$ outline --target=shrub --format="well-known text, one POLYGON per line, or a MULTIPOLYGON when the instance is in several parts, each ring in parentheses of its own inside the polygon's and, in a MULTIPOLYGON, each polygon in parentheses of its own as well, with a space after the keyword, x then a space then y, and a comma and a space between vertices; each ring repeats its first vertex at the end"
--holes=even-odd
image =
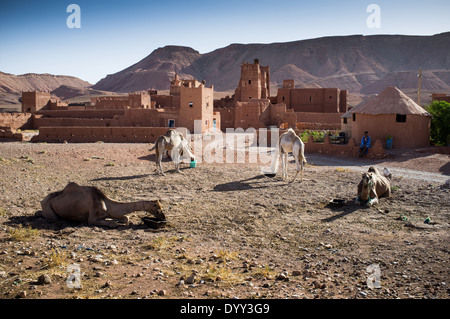
POLYGON ((435 145, 448 145, 450 137, 450 103, 443 101, 433 101, 428 107, 428 111, 432 116, 430 132, 430 136, 431 142, 435 145))

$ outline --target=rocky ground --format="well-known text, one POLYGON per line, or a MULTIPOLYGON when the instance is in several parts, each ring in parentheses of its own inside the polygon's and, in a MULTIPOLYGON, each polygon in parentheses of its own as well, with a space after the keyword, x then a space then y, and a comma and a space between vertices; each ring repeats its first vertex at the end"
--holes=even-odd
MULTIPOLYGON (((427 152, 400 151, 383 160, 336 158, 306 153, 308 160, 303 181, 287 184, 278 177, 268 178, 260 174, 260 164, 200 164, 195 168, 183 167, 182 174, 174 173, 172 162, 163 162, 167 176, 155 175, 154 157, 147 144, 36 144, 16 142, 0 144, 0 298, 322 298, 430 298, 447 299, 449 295, 449 239, 450 191, 444 182, 450 177, 449 156, 427 152), (97 186, 113 199, 124 201, 147 199, 160 199, 169 222, 165 228, 154 230, 143 224, 141 218, 146 212, 132 213, 130 224, 111 229, 64 221, 52 222, 34 216, 47 193, 60 190, 70 181, 83 185, 97 186), (365 208, 353 204, 361 174, 370 165, 390 168, 393 173, 391 198, 382 198, 378 206, 365 208), (330 199, 346 199, 346 204, 340 207, 330 206, 330 199), (375 279, 378 270, 379 286, 375 279)), ((291 175, 295 165, 290 162, 289 166, 291 175)))

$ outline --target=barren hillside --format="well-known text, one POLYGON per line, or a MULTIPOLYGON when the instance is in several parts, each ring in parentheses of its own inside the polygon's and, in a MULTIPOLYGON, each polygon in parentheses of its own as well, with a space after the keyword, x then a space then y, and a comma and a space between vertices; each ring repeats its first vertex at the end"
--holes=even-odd
POLYGON ((11 93, 34 90, 45 91, 50 91, 54 90, 62 85, 72 86, 73 87, 86 88, 93 85, 76 77, 63 75, 41 74, 30 73, 21 75, 16 75, 0 72, 0 92, 11 93))
POLYGON ((295 79, 297 87, 337 87, 348 90, 353 93, 378 93, 387 86, 394 84, 401 89, 417 88, 416 76, 420 67, 424 70, 423 88, 443 92, 450 92, 450 32, 431 36, 410 36, 396 35, 327 37, 293 42, 265 44, 233 44, 202 55, 191 48, 172 46, 157 49, 144 59, 124 70, 108 76, 97 83, 95 89, 123 92, 152 88, 159 89, 167 89, 170 77, 176 72, 183 76, 192 76, 200 80, 205 80, 218 91, 234 90, 238 81, 242 62, 251 62, 257 57, 262 65, 270 65, 272 85, 281 86, 283 79, 295 79))
POLYGON ((93 86, 93 89, 120 92, 129 92, 150 89, 168 89, 170 81, 175 73, 179 73, 183 78, 192 77, 192 76, 183 72, 183 69, 191 64, 202 55, 190 47, 172 46, 165 46, 167 47, 157 49, 144 59, 133 65, 117 73, 109 75, 93 86))

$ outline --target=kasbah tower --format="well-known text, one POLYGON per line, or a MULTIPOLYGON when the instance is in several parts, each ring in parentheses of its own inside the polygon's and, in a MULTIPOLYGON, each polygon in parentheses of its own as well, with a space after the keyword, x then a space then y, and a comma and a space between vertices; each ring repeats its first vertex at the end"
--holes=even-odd
POLYGON ((235 92, 235 100, 242 102, 247 102, 253 99, 270 99, 270 80, 269 76, 270 72, 270 66, 261 66, 258 59, 254 59, 254 63, 243 63, 241 66, 241 76, 239 84, 235 92))

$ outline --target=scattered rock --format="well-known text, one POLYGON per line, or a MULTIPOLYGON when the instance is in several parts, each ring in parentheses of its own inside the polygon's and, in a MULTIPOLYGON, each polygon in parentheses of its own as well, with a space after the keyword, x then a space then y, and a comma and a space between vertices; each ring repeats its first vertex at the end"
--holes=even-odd
POLYGON ((159 290, 157 294, 160 296, 166 296, 167 294, 166 290, 159 290))
POLYGON ((21 291, 17 296, 17 298, 26 298, 27 294, 27 292, 25 291, 21 291))
POLYGON ((196 277, 194 273, 190 275, 185 281, 186 284, 191 285, 189 284, 194 284, 196 279, 196 277))
POLYGON ((283 272, 279 274, 276 279, 279 280, 284 280, 284 281, 288 280, 288 276, 287 273, 283 272))
POLYGON ((44 274, 38 277, 38 284, 42 285, 46 285, 51 283, 51 279, 49 275, 48 274, 44 274))

